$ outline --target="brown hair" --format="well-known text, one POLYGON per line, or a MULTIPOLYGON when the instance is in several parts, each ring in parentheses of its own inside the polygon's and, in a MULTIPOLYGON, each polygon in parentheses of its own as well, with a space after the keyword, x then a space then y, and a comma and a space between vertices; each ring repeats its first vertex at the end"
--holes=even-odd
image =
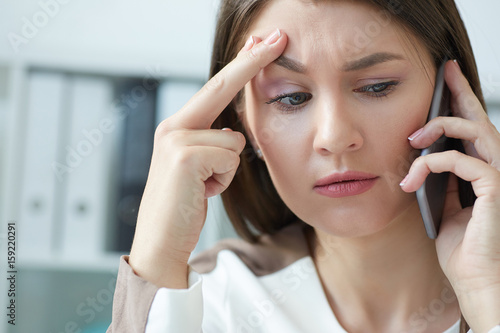
MULTIPOLYGON (((240 166, 230 186, 221 194, 226 211, 233 225, 240 236, 251 242, 257 242, 257 234, 271 234, 298 220, 280 198, 272 182, 264 162, 257 157, 248 139, 245 129, 236 112, 239 96, 221 113, 213 124, 213 128, 229 127, 244 134, 247 138, 247 145, 242 153, 240 166)), ((472 89, 486 110, 474 56, 467 32, 454 0, 357 0, 373 5, 386 12, 409 33, 419 39, 430 53, 437 68, 445 57, 457 60, 472 89)), ((253 21, 270 0, 222 0, 216 27, 211 65, 210 78, 235 58, 253 21)), ((464 207, 472 205, 475 198, 470 183, 459 180, 461 202, 464 207)), ((462 316, 461 333, 469 328, 462 316)), ((463 147, 455 147, 462 151, 463 147)))

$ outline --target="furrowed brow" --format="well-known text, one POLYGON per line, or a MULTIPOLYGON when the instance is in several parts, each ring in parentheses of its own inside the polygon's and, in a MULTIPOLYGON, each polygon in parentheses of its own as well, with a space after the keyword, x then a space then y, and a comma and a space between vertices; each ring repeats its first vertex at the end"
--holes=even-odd
POLYGON ((301 73, 301 74, 306 72, 306 68, 305 65, 297 61, 291 59, 285 56, 282 55, 273 62, 277 65, 282 67, 286 69, 297 73, 301 73))
MULTIPOLYGON (((401 60, 406 59, 401 55, 395 53, 379 52, 367 56, 347 63, 340 69, 345 72, 361 70, 378 64, 394 60, 401 60)), ((306 66, 300 62, 287 57, 281 54, 273 63, 290 71, 302 74, 306 72, 306 66)))
POLYGON ((382 53, 375 53, 367 56, 347 63, 340 69, 343 71, 355 71, 363 69, 385 62, 393 60, 401 60, 405 58, 401 55, 392 53, 380 52, 382 53))

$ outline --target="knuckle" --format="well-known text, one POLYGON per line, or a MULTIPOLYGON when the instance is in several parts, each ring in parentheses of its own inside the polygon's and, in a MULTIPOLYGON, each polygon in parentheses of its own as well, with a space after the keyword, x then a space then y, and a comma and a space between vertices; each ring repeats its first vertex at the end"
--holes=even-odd
POLYGON ((255 49, 253 49, 249 51, 244 55, 246 55, 246 59, 250 61, 253 61, 254 59, 258 59, 258 57, 259 53, 255 52, 255 49))
POLYGON ((446 120, 448 121, 450 129, 455 132, 459 132, 466 128, 465 125, 466 125, 463 118, 453 117, 445 117, 450 119, 446 120))
POLYGON ((493 134, 493 129, 492 124, 489 120, 488 118, 483 120, 478 121, 478 134, 489 135, 493 134))
POLYGON ((240 152, 241 151, 243 150, 246 144, 246 140, 245 136, 241 133, 239 132, 235 132, 237 140, 238 140, 239 144, 238 148, 240 152))
POLYGON ((462 153, 454 149, 452 150, 447 151, 447 153, 451 159, 458 159, 462 157, 463 155, 462 153))
POLYGON ((411 166, 411 168, 419 168, 423 163, 424 165, 425 161, 426 156, 418 156, 413 162, 411 166))
POLYGON ((457 95, 457 100, 461 103, 463 107, 470 108, 475 106, 477 98, 476 99, 475 95, 471 95, 469 91, 465 89, 463 89, 459 91, 457 95))
POLYGON ((160 123, 155 130, 154 137, 155 141, 160 140, 169 133, 173 130, 173 127, 170 120, 169 122, 169 119, 166 119, 161 122, 160 123))
POLYGON ((176 147, 181 147, 186 140, 188 134, 187 130, 174 129, 170 124, 161 122, 157 128, 155 132, 154 139, 154 145, 155 149, 159 149, 168 153, 172 151, 176 147))
POLYGON ((237 154, 234 152, 230 152, 230 155, 229 155, 227 160, 228 170, 236 170, 240 163, 240 159, 239 154, 237 154))
POLYGON ((184 168, 191 167, 198 165, 199 159, 199 155, 194 153, 193 154, 192 149, 187 149, 187 147, 184 148, 186 149, 182 149, 178 151, 175 155, 175 164, 180 167, 184 168))
POLYGON ((433 136, 440 136, 446 132, 446 121, 448 120, 443 117, 440 116, 433 119, 426 124, 427 128, 426 130, 433 136))
POLYGON ((440 118, 442 122, 443 132, 447 128, 452 130, 460 127, 462 123, 462 118, 447 116, 442 116, 438 117, 440 118))
POLYGON ((253 49, 251 50, 245 54, 245 60, 257 66, 262 69, 264 67, 261 65, 262 59, 262 52, 258 52, 258 49, 253 49))
POLYGON ((215 92, 219 91, 223 88, 224 84, 224 79, 223 74, 219 73, 214 76, 204 85, 203 89, 207 92, 215 92))
POLYGON ((175 145, 182 145, 183 142, 185 142, 188 135, 188 132, 185 130, 175 130, 168 132, 165 136, 165 137, 168 141, 169 142, 175 145))

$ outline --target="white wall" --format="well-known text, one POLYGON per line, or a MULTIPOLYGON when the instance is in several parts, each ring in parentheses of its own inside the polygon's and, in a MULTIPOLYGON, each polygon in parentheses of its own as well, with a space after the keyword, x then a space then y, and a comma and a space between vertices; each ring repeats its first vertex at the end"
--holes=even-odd
MULTIPOLYGON (((118 71, 125 68, 143 73, 146 67, 157 67, 165 74, 181 74, 204 78, 208 72, 212 36, 218 0, 153 0, 145 1, 123 0, 109 0, 105 1, 91 0, 82 1, 72 0, 24 0, 20 1, 0 0, 0 59, 35 59, 42 62, 73 65, 83 68, 97 69, 103 68, 109 71, 118 71), (23 35, 32 34, 15 48, 9 40, 9 34, 23 35), (43 7, 54 13, 52 16, 44 15, 43 7), (28 29, 30 21, 35 27, 35 31, 28 29)), ((500 29, 500 21, 498 17, 500 10, 500 0, 456 0, 468 28, 476 55, 486 95, 500 98, 500 43, 497 36, 500 29)))
POLYGON ((498 35, 500 31, 500 1, 496 0, 456 0, 460 12, 468 30, 478 66, 484 94, 486 99, 500 101, 500 39, 498 35))
POLYGON ((73 64, 87 68, 99 67, 109 70, 127 67, 142 70, 147 66, 161 66, 162 70, 169 73, 186 73, 190 76, 204 77, 208 71, 210 51, 217 4, 217 0, 153 0, 145 1, 123 0, 109 0, 105 1, 91 0, 80 1, 74 0, 24 0, 20 1, 0 0, 0 58, 15 59, 31 59, 58 64, 73 64), (25 39, 20 43, 12 42, 13 33, 25 39))

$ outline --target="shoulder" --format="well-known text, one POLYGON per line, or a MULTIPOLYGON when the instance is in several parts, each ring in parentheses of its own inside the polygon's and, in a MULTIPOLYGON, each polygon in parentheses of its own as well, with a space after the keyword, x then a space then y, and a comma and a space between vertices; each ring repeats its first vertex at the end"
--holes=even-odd
POLYGON ((200 274, 208 274, 216 268, 220 251, 228 250, 232 252, 257 276, 264 276, 278 271, 300 259, 310 255, 308 244, 306 238, 308 227, 302 222, 297 222, 272 235, 262 235, 257 243, 250 243, 241 239, 226 239, 219 242, 212 248, 201 253, 192 260, 190 262, 191 267, 200 274))

